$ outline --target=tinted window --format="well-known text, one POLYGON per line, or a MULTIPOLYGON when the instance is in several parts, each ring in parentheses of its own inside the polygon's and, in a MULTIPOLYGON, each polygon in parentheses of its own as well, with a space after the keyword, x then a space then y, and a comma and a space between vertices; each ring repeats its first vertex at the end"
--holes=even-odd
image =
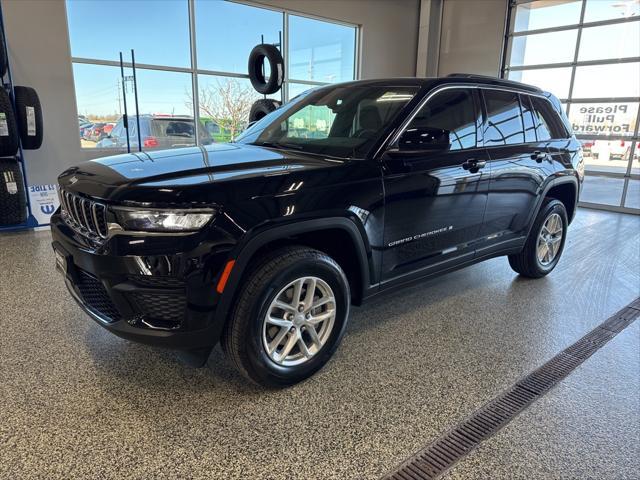
POLYGON ((166 119, 152 119, 152 128, 154 133, 158 136, 165 137, 170 136, 192 138, 194 137, 194 131, 195 127, 193 121, 189 120, 180 120, 168 118, 166 119))
POLYGON ((531 97, 532 104, 536 123, 536 129, 538 140, 547 140, 553 138, 565 138, 567 137, 566 133, 562 127, 558 118, 551 105, 544 99, 537 97, 531 97))
POLYGON ((450 150, 457 150, 476 147, 476 118, 472 93, 468 90, 449 90, 437 94, 427 102, 411 122, 407 129, 440 129, 448 132, 450 140, 450 150))
POLYGON ((524 126, 525 138, 525 142, 535 142, 537 139, 535 129, 536 131, 536 126, 534 120, 534 114, 531 108, 529 97, 524 95, 520 95, 524 126))
POLYGON ((487 126, 485 133, 485 145, 489 146, 498 145, 516 144, 524 142, 524 137, 523 124, 518 97, 516 93, 493 90, 485 90, 484 93, 488 119, 487 126))

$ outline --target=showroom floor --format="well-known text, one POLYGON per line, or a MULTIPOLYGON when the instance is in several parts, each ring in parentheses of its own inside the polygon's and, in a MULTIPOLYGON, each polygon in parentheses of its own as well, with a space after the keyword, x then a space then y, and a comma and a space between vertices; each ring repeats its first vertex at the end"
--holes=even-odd
MULTIPOLYGON (((216 348, 205 369, 184 367, 174 353, 129 343, 113 336, 88 319, 69 297, 54 267, 48 232, 0 235, 0 338, 2 387, 0 391, 0 478, 34 477, 45 478, 163 478, 376 479, 509 386, 640 295, 640 217, 581 209, 570 229, 565 254, 553 275, 539 281, 517 278, 503 257, 462 270, 353 310, 349 329, 333 361, 313 379, 288 390, 266 391, 245 384, 216 348)), ((634 478, 640 468, 640 322, 636 321, 578 368, 571 375, 445 474, 446 479, 493 478, 634 478)))

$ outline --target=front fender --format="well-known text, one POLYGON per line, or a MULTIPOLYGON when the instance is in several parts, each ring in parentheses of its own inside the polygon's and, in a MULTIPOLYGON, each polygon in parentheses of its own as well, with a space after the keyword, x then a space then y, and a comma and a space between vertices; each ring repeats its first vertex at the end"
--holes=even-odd
POLYGON ((365 290, 369 287, 372 274, 371 247, 364 232, 362 225, 348 217, 324 217, 315 219, 304 220, 280 225, 268 224, 256 228, 246 233, 229 255, 228 262, 234 261, 233 266, 222 291, 215 313, 215 324, 219 330, 216 336, 218 338, 233 304, 234 298, 248 267, 256 252, 262 247, 272 242, 309 232, 332 229, 339 229, 345 231, 353 242, 357 253, 362 287, 362 291, 357 293, 362 297, 365 290))

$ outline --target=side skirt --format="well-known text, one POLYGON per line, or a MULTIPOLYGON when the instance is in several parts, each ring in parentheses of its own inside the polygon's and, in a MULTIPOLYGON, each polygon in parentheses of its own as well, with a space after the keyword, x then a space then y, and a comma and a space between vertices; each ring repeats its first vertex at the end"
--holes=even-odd
POLYGON ((509 240, 497 246, 495 245, 475 252, 475 255, 471 255, 460 258, 452 259, 435 266, 432 266, 391 279, 372 286, 365 292, 362 303, 363 304, 375 298, 391 293, 400 289, 420 283, 429 279, 473 265, 489 259, 521 252, 527 237, 520 237, 520 238, 509 240))

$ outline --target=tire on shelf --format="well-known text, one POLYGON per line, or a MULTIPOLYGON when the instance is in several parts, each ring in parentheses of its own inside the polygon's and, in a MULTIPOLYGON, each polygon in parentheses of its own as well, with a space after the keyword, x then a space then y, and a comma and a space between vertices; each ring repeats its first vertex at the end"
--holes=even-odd
POLYGON ((19 146, 19 139, 16 122, 12 105, 9 96, 3 88, 0 88, 0 157, 10 157, 15 155, 19 146))
POLYGON ((284 77, 284 62, 281 54, 278 48, 273 45, 267 44, 259 44, 250 51, 248 66, 248 72, 251 83, 255 90, 262 94, 271 94, 276 92, 281 88, 284 77), (265 60, 269 61, 270 73, 268 80, 263 74, 262 67, 265 60))
POLYGON ((36 91, 32 87, 16 86, 14 89, 14 94, 16 110, 15 114, 18 131, 23 149, 34 150, 40 148, 43 138, 43 116, 40 101, 36 91))
POLYGON ((21 168, 17 158, 0 158, 0 226, 10 226, 25 223, 27 219, 26 200, 26 195, 21 168))
POLYGON ((249 123, 254 122, 259 120, 263 118, 263 117, 279 108, 281 106, 281 102, 276 100, 268 99, 261 99, 254 102, 251 108, 249 116, 249 123))

